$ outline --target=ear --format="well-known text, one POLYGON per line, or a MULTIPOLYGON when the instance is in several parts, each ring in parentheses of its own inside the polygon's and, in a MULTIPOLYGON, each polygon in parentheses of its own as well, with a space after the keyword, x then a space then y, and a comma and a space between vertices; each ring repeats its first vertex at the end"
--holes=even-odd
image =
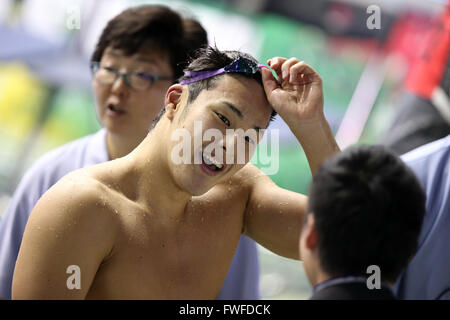
POLYGON ((318 237, 317 232, 315 228, 314 215, 313 213, 309 213, 307 217, 306 225, 303 232, 305 232, 305 245, 309 250, 313 250, 317 247, 318 237))
POLYGON ((177 111, 181 101, 181 97, 183 92, 183 86, 179 84, 175 84, 171 86, 170 86, 166 93, 165 100, 165 113, 167 117, 172 121, 174 117, 176 112, 177 111))

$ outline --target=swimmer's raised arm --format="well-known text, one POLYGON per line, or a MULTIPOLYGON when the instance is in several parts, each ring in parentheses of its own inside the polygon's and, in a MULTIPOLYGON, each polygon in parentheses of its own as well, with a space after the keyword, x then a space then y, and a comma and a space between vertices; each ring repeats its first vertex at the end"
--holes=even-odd
MULTIPOLYGON (((323 101, 322 80, 316 71, 304 62, 294 58, 289 59, 276 57, 267 62, 276 73, 279 80, 278 83, 268 69, 262 69, 264 89, 268 100, 274 109, 288 125, 303 147, 313 175, 324 161, 340 150, 323 113, 323 101)), ((298 193, 286 190, 277 186, 266 176, 261 175, 258 179, 254 179, 250 187, 250 194, 245 213, 244 226, 244 232, 265 247, 278 254, 289 258, 298 259, 299 255, 298 244, 299 237, 307 207, 307 197, 298 193)), ((249 172, 259 170, 249 165, 245 170, 249 172)))
POLYGON ((339 148, 335 140, 329 125, 323 113, 323 106, 324 102, 322 84, 322 80, 318 73, 310 66, 303 61, 293 58, 288 59, 279 57, 274 57, 267 62, 276 73, 279 80, 278 84, 270 71, 266 69, 262 69, 262 73, 264 88, 268 101, 286 123, 301 144, 304 150, 313 174, 315 173, 324 160, 339 152, 339 148))
POLYGON ((31 214, 25 230, 14 273, 12 293, 12 299, 85 299, 99 266, 108 256, 112 250, 114 230, 112 216, 99 205, 95 197, 101 187, 96 182, 79 184, 76 176, 72 179, 65 177, 50 189, 38 202, 31 214), (80 288, 77 287, 77 275, 80 281, 80 288))
POLYGON ((278 187, 272 180, 253 165, 249 164, 242 171, 241 176, 249 185, 249 198, 244 215, 244 229, 243 233, 251 238, 263 246, 277 254, 292 259, 299 259, 298 241, 307 205, 307 197, 299 193, 294 192, 278 187))

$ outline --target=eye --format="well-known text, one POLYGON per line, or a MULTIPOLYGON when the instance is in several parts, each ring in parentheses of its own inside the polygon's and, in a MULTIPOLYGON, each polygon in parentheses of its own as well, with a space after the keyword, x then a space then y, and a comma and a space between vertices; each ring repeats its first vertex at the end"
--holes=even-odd
POLYGON ((117 75, 119 71, 116 68, 108 66, 102 66, 99 70, 104 76, 113 77, 117 75))
POLYGON ((109 72, 114 72, 118 69, 108 66, 103 66, 102 68, 109 72))
POLYGON ((230 122, 226 117, 219 113, 216 113, 220 120, 228 126, 230 126, 230 122))
POLYGON ((150 74, 143 72, 136 72, 135 74, 139 77, 146 80, 153 80, 153 76, 150 74))

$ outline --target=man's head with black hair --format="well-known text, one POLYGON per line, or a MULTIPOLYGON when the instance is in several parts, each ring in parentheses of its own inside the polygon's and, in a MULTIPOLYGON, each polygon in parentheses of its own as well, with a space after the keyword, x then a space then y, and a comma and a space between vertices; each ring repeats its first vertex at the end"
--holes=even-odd
MULTIPOLYGON (((189 74, 208 71, 216 71, 229 65, 240 58, 257 66, 257 61, 249 55, 238 51, 222 51, 212 47, 198 49, 194 58, 185 69, 185 76, 180 79, 180 83, 171 86, 167 92, 165 102, 165 108, 155 120, 151 139, 165 138, 164 148, 173 174, 178 180, 180 187, 195 195, 202 194, 216 184, 231 176, 248 163, 254 149, 262 137, 261 133, 266 129, 275 113, 266 96, 262 80, 261 71, 256 68, 254 73, 231 72, 218 74, 211 77, 185 84, 183 80, 189 78, 189 74), (187 144, 192 146, 189 151, 189 163, 175 164, 171 161, 172 151, 179 149, 178 138, 185 134, 191 139, 187 144), (207 160, 202 164, 195 161, 194 157, 200 156, 205 161, 205 150, 210 150, 206 147, 212 142, 220 145, 224 153, 219 156, 213 152, 206 157, 221 157, 217 161, 227 165, 214 167, 207 160), (221 138, 203 142, 200 146, 193 141, 196 136, 201 135, 200 139, 211 132, 221 132, 221 138), (246 149, 240 155, 234 148, 244 145, 246 149), (205 169, 209 178, 205 177, 201 170, 196 172, 205 166, 213 171, 205 169), (241 130, 242 135, 227 133, 231 130, 237 132, 241 130), (225 158, 229 156, 234 159, 232 164, 225 158), (241 162, 236 158, 242 155, 241 162), (202 127, 197 129, 198 124, 202 127)), ((179 154, 187 155, 185 150, 179 154)))
POLYGON ((415 252, 425 210, 425 196, 420 184, 412 171, 395 155, 382 146, 355 146, 347 149, 322 165, 310 184, 308 210, 300 240, 300 252, 308 278, 313 285, 332 277, 345 276, 368 276, 367 269, 370 265, 377 265, 381 271, 381 280, 392 284, 415 252))
MULTIPOLYGON (((217 70, 230 64, 240 58, 245 58, 258 65, 258 61, 250 55, 246 53, 238 51, 223 51, 211 46, 206 46, 208 47, 198 49, 193 53, 194 57, 187 66, 184 71, 184 75, 179 78, 179 82, 190 78, 186 74, 189 72, 199 72, 217 70)), ((216 88, 217 82, 225 74, 223 74, 187 84, 189 93, 188 100, 189 104, 193 102, 203 90, 211 90, 216 88)), ((242 76, 254 80, 263 87, 261 72, 257 72, 253 74, 246 74, 240 73, 235 75, 242 76)), ((155 126, 166 110, 162 109, 159 115, 155 119, 152 128, 155 126)), ((270 119, 273 120, 277 113, 273 110, 270 119)))

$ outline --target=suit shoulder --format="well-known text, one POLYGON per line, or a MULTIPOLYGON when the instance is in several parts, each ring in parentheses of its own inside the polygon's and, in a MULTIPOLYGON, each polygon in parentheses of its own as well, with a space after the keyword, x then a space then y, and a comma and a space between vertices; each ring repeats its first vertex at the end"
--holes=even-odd
POLYGON ((18 192, 28 195, 30 191, 37 193, 41 196, 46 191, 59 180, 71 171, 78 169, 86 165, 86 149, 88 145, 93 138, 93 134, 68 143, 55 149, 49 151, 38 158, 26 171, 17 189, 18 192))

